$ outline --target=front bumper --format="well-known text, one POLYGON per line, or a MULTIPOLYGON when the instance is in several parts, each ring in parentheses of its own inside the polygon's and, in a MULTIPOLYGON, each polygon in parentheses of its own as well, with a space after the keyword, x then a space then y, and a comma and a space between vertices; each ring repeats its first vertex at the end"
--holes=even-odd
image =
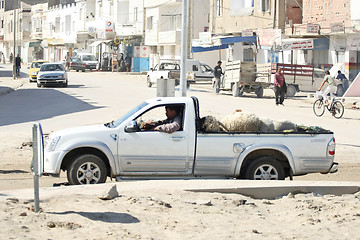
POLYGON ((59 85, 66 84, 67 80, 65 79, 39 79, 36 81, 42 85, 59 85))
POLYGON ((60 155, 62 156, 65 154, 62 152, 53 151, 55 152, 49 152, 45 151, 44 154, 44 173, 52 175, 56 175, 60 174, 60 166, 59 161, 60 155))

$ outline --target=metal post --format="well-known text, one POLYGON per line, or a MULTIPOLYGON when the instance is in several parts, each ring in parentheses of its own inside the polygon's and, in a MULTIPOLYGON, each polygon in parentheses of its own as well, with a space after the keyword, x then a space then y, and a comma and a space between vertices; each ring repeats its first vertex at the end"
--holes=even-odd
POLYGON ((16 5, 16 1, 14 1, 14 11, 13 28, 13 36, 14 40, 13 51, 13 79, 16 79, 16 60, 15 62, 16 56, 16 10, 17 6, 16 5))
POLYGON ((181 62, 180 66, 181 70, 180 75, 180 95, 183 97, 187 96, 186 95, 186 84, 187 86, 186 79, 186 73, 187 43, 187 33, 188 35, 187 26, 187 0, 183 0, 182 3, 182 28, 181 47, 181 62))
POLYGON ((38 151, 38 135, 37 137, 38 131, 38 125, 34 124, 33 127, 33 158, 32 162, 31 167, 33 173, 34 191, 34 200, 35 208, 34 210, 36 213, 39 212, 40 207, 39 206, 39 176, 38 171, 39 173, 38 158, 39 158, 38 151))

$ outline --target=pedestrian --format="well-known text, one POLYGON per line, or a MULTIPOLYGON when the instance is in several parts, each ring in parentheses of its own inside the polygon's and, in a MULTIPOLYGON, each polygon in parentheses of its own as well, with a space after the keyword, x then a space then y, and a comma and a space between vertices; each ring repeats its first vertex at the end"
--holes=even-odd
POLYGON ((323 99, 325 100, 325 104, 328 104, 327 96, 329 92, 330 93, 331 101, 334 99, 335 94, 337 90, 337 85, 334 77, 331 76, 329 71, 326 71, 325 74, 324 80, 321 85, 318 91, 322 91, 321 90, 325 83, 329 84, 322 94, 323 99))
POLYGON ((220 89, 221 79, 222 74, 223 76, 222 67, 221 69, 222 62, 220 60, 217 62, 217 66, 215 66, 214 71, 215 82, 214 85, 215 92, 218 93, 220 89))
POLYGON ((66 69, 69 70, 70 70, 70 63, 71 59, 70 54, 68 51, 65 57, 66 65, 66 69))
POLYGON ((10 63, 13 63, 13 54, 11 52, 9 57, 10 63))
POLYGON ((20 76, 21 61, 21 59, 18 53, 16 59, 15 57, 16 72, 16 76, 20 76))
POLYGON ((281 68, 279 67, 274 77, 275 96, 276 101, 276 105, 280 105, 278 104, 284 105, 283 103, 284 101, 286 89, 285 89, 286 87, 285 78, 281 68))
POLYGON ((349 86, 349 81, 343 73, 339 70, 338 69, 338 73, 336 79, 340 80, 342 82, 343 88, 343 92, 345 93, 349 86))

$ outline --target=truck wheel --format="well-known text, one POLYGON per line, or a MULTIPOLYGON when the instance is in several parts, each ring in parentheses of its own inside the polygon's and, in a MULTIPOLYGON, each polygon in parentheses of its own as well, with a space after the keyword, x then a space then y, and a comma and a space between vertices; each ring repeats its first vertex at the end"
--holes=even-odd
POLYGON ((280 163, 276 160, 271 157, 260 157, 260 158, 253 160, 248 167, 245 175, 246 179, 255 180, 284 180, 285 178, 285 174, 284 169, 280 163))
POLYGON ((150 78, 151 77, 147 76, 147 85, 149 88, 153 85, 152 84, 150 80, 150 78))
POLYGON ((79 156, 68 166, 67 171, 67 179, 71 185, 94 184, 103 183, 106 181, 107 175, 107 169, 105 163, 98 156, 90 154, 84 154, 79 156))
POLYGON ((293 85, 287 85, 287 88, 286 97, 294 97, 297 91, 296 90, 295 86, 293 85))
POLYGON ((237 85, 236 83, 232 85, 232 93, 233 97, 239 97, 240 95, 240 89, 237 85))
POLYGON ((263 96, 263 89, 264 88, 260 87, 255 90, 255 94, 256 94, 258 98, 262 98, 263 96))

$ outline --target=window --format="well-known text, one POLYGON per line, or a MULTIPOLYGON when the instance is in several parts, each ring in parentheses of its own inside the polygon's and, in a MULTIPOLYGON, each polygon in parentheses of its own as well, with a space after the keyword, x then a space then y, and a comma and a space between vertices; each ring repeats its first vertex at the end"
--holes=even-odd
MULTIPOLYGON (((165 113, 166 113, 166 108, 167 106, 171 108, 177 109, 176 111, 181 118, 183 118, 184 108, 184 105, 178 105, 173 104, 165 106, 165 105, 155 107, 151 109, 134 119, 136 121, 140 131, 152 131, 155 126, 170 122, 166 121, 167 117, 165 113), (143 126, 145 125, 146 122, 148 126, 143 126)), ((181 126, 181 128, 177 131, 183 131, 183 126, 181 126)), ((181 124, 183 125, 183 119, 181 124)))
POLYGON ((223 6, 223 0, 217 0, 216 10, 216 14, 219 18, 220 17, 222 16, 223 6))
POLYGON ((258 11, 267 12, 271 11, 270 10, 270 0, 258 0, 258 11))
POLYGON ((192 71, 198 71, 198 66, 197 65, 193 65, 192 67, 192 71))
POLYGON ((153 16, 149 16, 151 17, 147 17, 147 30, 152 30, 153 26, 153 16))

